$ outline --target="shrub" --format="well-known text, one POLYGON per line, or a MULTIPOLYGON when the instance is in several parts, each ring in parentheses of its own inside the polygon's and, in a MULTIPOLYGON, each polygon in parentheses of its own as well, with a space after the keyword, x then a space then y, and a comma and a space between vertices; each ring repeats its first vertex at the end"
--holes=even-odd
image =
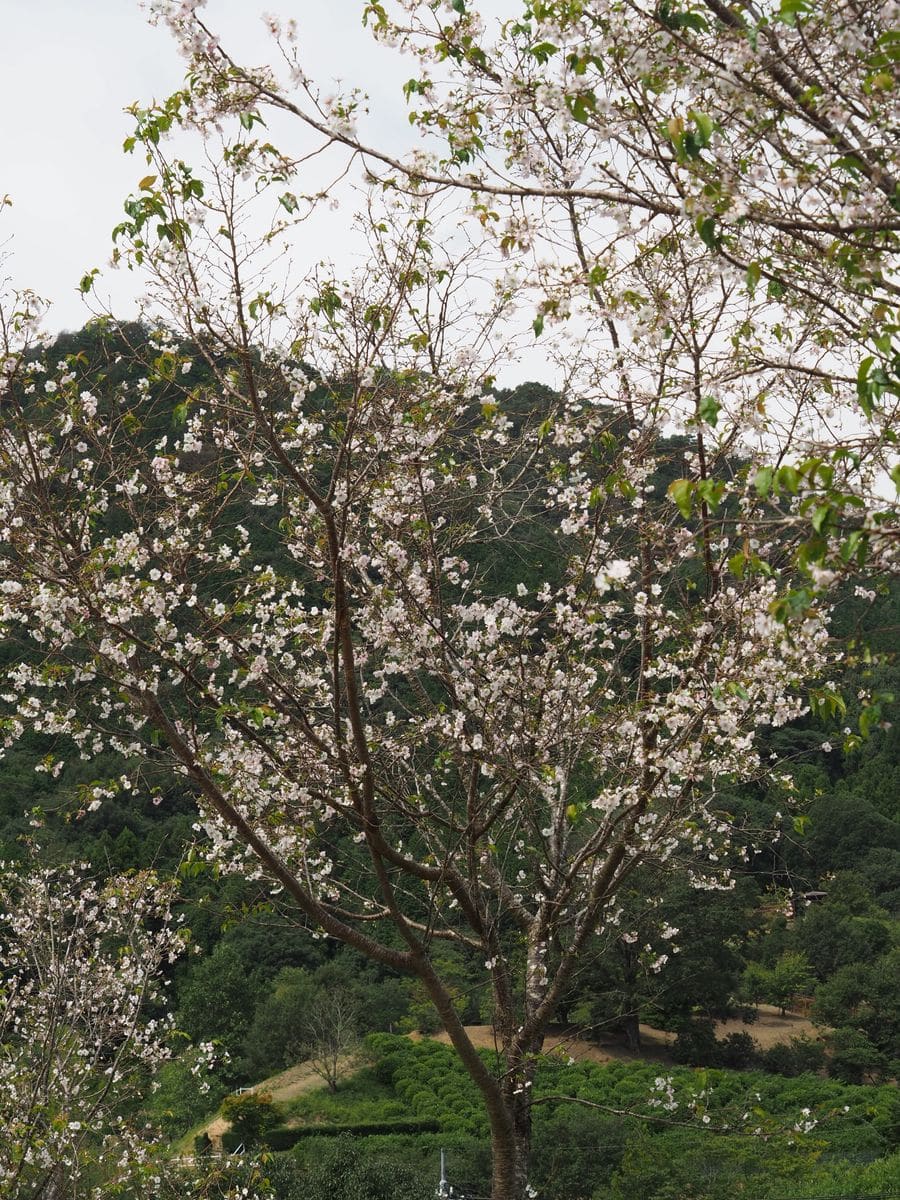
POLYGON ((534 1131, 532 1178, 543 1200, 570 1200, 590 1196, 598 1186, 607 1184, 620 1163, 634 1122, 589 1110, 573 1104, 565 1104, 549 1115, 537 1110, 534 1131))
POLYGON ((824 1067, 826 1057, 824 1047, 812 1038, 804 1035, 792 1038, 788 1043, 778 1043, 765 1050, 760 1057, 760 1064, 766 1072, 791 1077, 809 1073, 817 1073, 824 1067))
POLYGON ((784 1196, 785 1184, 808 1177, 815 1154, 815 1148, 781 1141, 729 1136, 712 1137, 702 1131, 676 1130, 653 1133, 641 1128, 630 1138, 620 1166, 613 1178, 610 1194, 614 1200, 684 1200, 689 1197, 698 1200, 731 1200, 736 1196, 759 1197, 766 1195, 769 1183, 777 1183, 776 1196, 784 1196))
POLYGON ((433 1200, 435 1180, 424 1171, 385 1156, 368 1152, 364 1144, 345 1136, 317 1145, 315 1155, 306 1156, 301 1160, 302 1200, 433 1200))
POLYGON ((211 1152, 212 1148, 212 1142, 208 1133, 204 1132, 196 1136, 193 1141, 194 1151, 195 1157, 199 1157, 211 1152))
POLYGON ((758 1060, 759 1052, 759 1045, 750 1035, 744 1032, 734 1032, 729 1034, 718 1043, 717 1055, 718 1061, 723 1067, 736 1070, 745 1070, 754 1066, 758 1060))
POLYGON ((706 1020, 695 1019, 684 1023, 679 1028, 671 1051, 673 1059, 680 1064, 695 1066, 715 1066, 719 1061, 719 1044, 715 1036, 713 1022, 706 1020))
POLYGON ((156 1077, 157 1087, 149 1102, 150 1115, 168 1137, 175 1137, 186 1132, 208 1114, 217 1109, 227 1090, 218 1078, 203 1066, 198 1051, 190 1049, 162 1066, 156 1077))
POLYGON ((266 1134, 278 1124, 278 1117, 269 1094, 264 1092, 249 1092, 242 1095, 233 1095, 226 1097, 221 1107, 221 1113, 231 1124, 231 1132, 248 1148, 256 1145, 265 1140, 266 1134))
POLYGON ((828 1064, 829 1074, 845 1083, 858 1084, 863 1082, 868 1078, 879 1078, 884 1072, 888 1062, 863 1032, 853 1028, 847 1027, 835 1030, 829 1037, 831 1056, 828 1064))
MULTIPOLYGON (((393 1086, 396 1073, 402 1065, 403 1059, 399 1053, 393 1052, 377 1059, 373 1069, 374 1075, 378 1082, 388 1087, 393 1086)), ((371 1047, 372 1043, 367 1040, 367 1044, 371 1047)))

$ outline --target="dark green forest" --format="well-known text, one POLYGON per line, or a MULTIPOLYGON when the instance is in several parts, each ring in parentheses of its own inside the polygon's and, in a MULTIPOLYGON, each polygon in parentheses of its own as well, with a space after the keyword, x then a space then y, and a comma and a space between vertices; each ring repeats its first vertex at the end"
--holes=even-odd
MULTIPOLYGON (((900 589, 877 579, 861 590, 849 583, 836 602, 834 636, 845 643, 845 671, 836 681, 845 707, 819 712, 762 736, 779 778, 741 785, 721 798, 722 811, 743 834, 730 862, 734 886, 702 890, 651 865, 635 873, 622 900, 634 930, 646 920, 650 940, 660 911, 679 932, 655 972, 616 930, 599 935, 555 1013, 557 1032, 624 1052, 620 1062, 570 1064, 548 1054, 535 1087, 535 1181, 546 1200, 709 1200, 740 1195, 766 1200, 898 1194, 900 1122, 900 732, 898 717, 900 589), (763 1011, 810 1017, 813 1032, 763 1046, 754 1035, 763 1011), (640 1027, 667 1032, 669 1047, 660 1062, 640 1027), (881 695, 877 721, 859 697, 881 695)), ((260 880, 216 873, 192 849, 205 835, 193 794, 149 757, 139 766, 144 787, 108 795, 97 808, 87 802, 93 784, 123 775, 125 764, 110 752, 86 763, 71 758, 57 775, 47 765, 60 747, 33 733, 8 748, 0 764, 0 858, 87 862, 100 874, 148 869, 178 878, 179 904, 192 948, 170 968, 168 994, 177 1025, 175 1055, 146 1090, 146 1115, 171 1153, 211 1149, 203 1129, 224 1102, 233 1124, 224 1148, 269 1147, 265 1170, 282 1200, 433 1196, 441 1148, 447 1150, 451 1183, 484 1196, 489 1175, 487 1126, 466 1076, 449 1049, 428 1038, 442 1027, 422 988, 326 938, 312 938, 301 915, 260 880), (352 1046, 355 1065, 287 1104, 234 1100, 234 1094, 318 1053, 309 1015, 335 1009, 336 997, 347 1014, 341 1056, 352 1046), (212 1042, 220 1059, 213 1072, 198 1064, 198 1046, 212 1042)), ((125 384, 144 331, 133 325, 122 335, 95 327, 59 338, 49 356, 81 361, 99 396, 125 384)), ((466 1025, 490 1025, 491 1000, 463 952, 451 944, 437 951, 466 1025)), ((529 383, 494 396, 516 421, 539 415, 547 389, 529 383)), ((158 381, 146 396, 148 442, 180 417, 158 381)), ((545 567, 553 560, 550 530, 535 551, 545 567)), ((265 513, 239 515, 256 524, 264 553, 265 513)), ((5 665, 21 651, 3 646, 5 665)), ((486 564, 502 577, 505 563, 486 564)))

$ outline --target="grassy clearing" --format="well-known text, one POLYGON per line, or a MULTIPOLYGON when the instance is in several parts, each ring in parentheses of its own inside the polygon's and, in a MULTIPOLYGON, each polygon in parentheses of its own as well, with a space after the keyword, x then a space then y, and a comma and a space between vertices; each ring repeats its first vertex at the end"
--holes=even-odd
POLYGON ((374 1067, 364 1066, 339 1082, 337 1092, 331 1093, 323 1086, 296 1096, 278 1107, 287 1125, 312 1124, 326 1124, 375 1123, 393 1120, 401 1120, 409 1116, 409 1109, 389 1085, 379 1080, 374 1067))

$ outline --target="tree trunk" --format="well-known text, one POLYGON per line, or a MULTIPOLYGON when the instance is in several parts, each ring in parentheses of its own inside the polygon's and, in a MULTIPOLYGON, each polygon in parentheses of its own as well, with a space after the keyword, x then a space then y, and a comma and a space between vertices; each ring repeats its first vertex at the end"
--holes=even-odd
POLYGON ((639 1021, 639 1015, 635 1010, 624 1014, 622 1020, 623 1028, 627 1047, 631 1052, 639 1053, 641 1049, 641 1039, 639 1021))
POLYGON ((635 947, 621 938, 617 942, 617 949, 622 962, 623 983, 622 988, 624 1001, 621 1016, 621 1025, 625 1038, 627 1048, 634 1053, 640 1052, 641 1046, 639 1024, 640 1001, 638 996, 640 959, 635 947))
POLYGON ((37 1185, 35 1196, 36 1200, 64 1200, 65 1194, 65 1176, 62 1167, 53 1167, 43 1181, 37 1185))
POLYGON ((492 1177, 491 1200, 527 1200, 528 1175, 531 1149, 531 1116, 530 1097, 523 1093, 507 1097, 505 1121, 492 1124, 492 1177))

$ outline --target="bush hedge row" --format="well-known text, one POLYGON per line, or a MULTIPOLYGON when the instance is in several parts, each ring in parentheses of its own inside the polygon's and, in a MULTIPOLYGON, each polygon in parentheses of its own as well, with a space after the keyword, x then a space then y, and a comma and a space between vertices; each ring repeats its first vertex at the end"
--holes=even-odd
MULTIPOLYGON (((403 1121, 352 1123, 330 1125, 318 1124, 303 1126, 278 1126, 265 1132, 261 1140, 262 1146, 275 1151, 291 1150, 302 1139, 313 1137, 337 1137, 345 1135, 360 1136, 437 1133, 442 1129, 439 1121, 428 1119, 412 1119, 403 1121)), ((229 1130, 222 1137, 223 1150, 231 1154, 245 1144, 245 1139, 238 1133, 229 1130)))

